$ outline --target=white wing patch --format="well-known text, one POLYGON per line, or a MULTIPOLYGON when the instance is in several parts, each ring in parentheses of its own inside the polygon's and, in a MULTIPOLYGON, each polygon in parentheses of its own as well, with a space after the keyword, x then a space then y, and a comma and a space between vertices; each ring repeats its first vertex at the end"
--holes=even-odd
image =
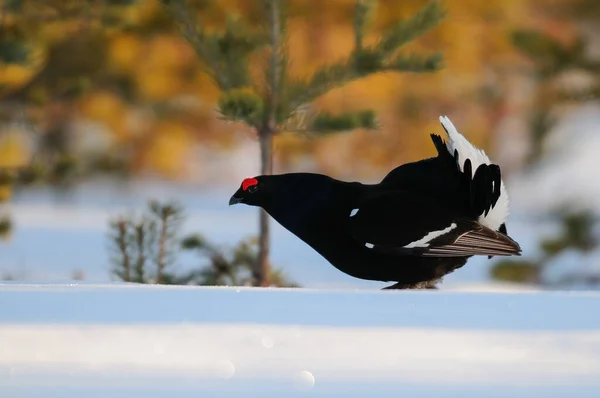
POLYGON ((351 217, 355 216, 358 213, 359 209, 357 208, 356 208, 352 210, 350 214, 350 218, 351 217))
POLYGON ((442 230, 434 231, 430 232, 422 238, 409 244, 404 246, 404 248, 427 247, 429 246, 429 242, 436 238, 448 233, 458 226, 456 223, 452 223, 450 226, 442 230))
MULTIPOLYGON (((462 135, 457 130, 448 117, 444 116, 440 116, 439 120, 447 132, 449 137, 446 147, 451 155, 454 156, 455 149, 458 153, 459 157, 459 166, 461 171, 464 171, 464 166, 466 159, 470 159, 472 166, 472 178, 477 168, 482 164, 491 164, 490 160, 484 151, 479 149, 474 146, 462 135)), ((488 213, 485 217, 481 215, 478 220, 481 224, 490 228, 496 230, 504 223, 509 212, 508 206, 509 202, 504 182, 501 179, 500 196, 496 204, 488 213)))

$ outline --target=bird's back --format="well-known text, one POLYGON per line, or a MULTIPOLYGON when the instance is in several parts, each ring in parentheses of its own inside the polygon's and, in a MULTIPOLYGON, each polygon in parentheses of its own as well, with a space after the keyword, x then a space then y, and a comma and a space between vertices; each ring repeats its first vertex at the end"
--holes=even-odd
POLYGON ((422 160, 401 165, 390 171, 382 180, 380 184, 382 189, 388 190, 395 189, 407 190, 419 193, 429 198, 434 201, 442 203, 446 206, 457 209, 457 211, 467 211, 466 206, 467 206, 461 182, 461 176, 452 157, 442 152, 437 156, 422 160))

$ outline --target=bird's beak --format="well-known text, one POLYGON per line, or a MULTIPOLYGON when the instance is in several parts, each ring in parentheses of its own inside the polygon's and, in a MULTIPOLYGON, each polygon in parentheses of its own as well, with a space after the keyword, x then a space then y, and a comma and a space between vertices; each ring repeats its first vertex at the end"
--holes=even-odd
POLYGON ((242 202, 242 198, 236 197, 235 194, 230 198, 229 202, 229 206, 237 204, 242 202))

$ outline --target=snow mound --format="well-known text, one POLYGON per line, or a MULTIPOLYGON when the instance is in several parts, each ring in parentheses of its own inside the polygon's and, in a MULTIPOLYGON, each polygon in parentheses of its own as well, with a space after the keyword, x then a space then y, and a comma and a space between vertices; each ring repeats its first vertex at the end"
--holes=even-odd
POLYGON ((288 397, 305 396, 396 397, 400 394, 413 397, 534 397, 571 397, 574 390, 578 397, 600 397, 600 318, 589 315, 600 303, 600 294, 543 292, 483 293, 428 291, 391 291, 142 286, 131 284, 34 284, 0 283, 0 397, 69 397, 142 396, 147 397, 196 396, 235 396, 288 397))

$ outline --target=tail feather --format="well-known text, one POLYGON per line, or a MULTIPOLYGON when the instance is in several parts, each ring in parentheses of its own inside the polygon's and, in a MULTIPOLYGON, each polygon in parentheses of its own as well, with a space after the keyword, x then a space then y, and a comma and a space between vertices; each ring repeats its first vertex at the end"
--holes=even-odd
POLYGON ((457 130, 451 121, 447 116, 440 116, 439 120, 449 137, 449 139, 446 145, 449 153, 454 154, 456 149, 460 158, 459 162, 460 170, 463 171, 465 159, 471 159, 472 171, 475 172, 480 164, 489 164, 491 163, 485 151, 479 149, 474 146, 461 134, 457 130))
POLYGON ((447 158, 450 162, 454 162, 453 156, 448 151, 447 145, 441 136, 436 134, 430 134, 433 143, 438 153, 438 156, 445 158, 447 158))
MULTIPOLYGON (((492 163, 484 151, 475 147, 459 132, 447 116, 440 116, 439 119, 442 126, 450 139, 446 143, 446 148, 449 154, 455 158, 460 171, 472 179, 475 184, 468 184, 472 189, 476 189, 477 192, 470 192, 469 195, 483 195, 483 198, 477 198, 476 202, 480 202, 483 204, 493 202, 492 208, 486 206, 479 216, 479 222, 484 225, 496 231, 504 222, 508 214, 508 197, 504 183, 501 178, 499 167, 492 163), (477 174, 478 169, 480 171, 478 176, 477 174)), ((434 140, 434 143, 439 152, 439 143, 434 140)))

